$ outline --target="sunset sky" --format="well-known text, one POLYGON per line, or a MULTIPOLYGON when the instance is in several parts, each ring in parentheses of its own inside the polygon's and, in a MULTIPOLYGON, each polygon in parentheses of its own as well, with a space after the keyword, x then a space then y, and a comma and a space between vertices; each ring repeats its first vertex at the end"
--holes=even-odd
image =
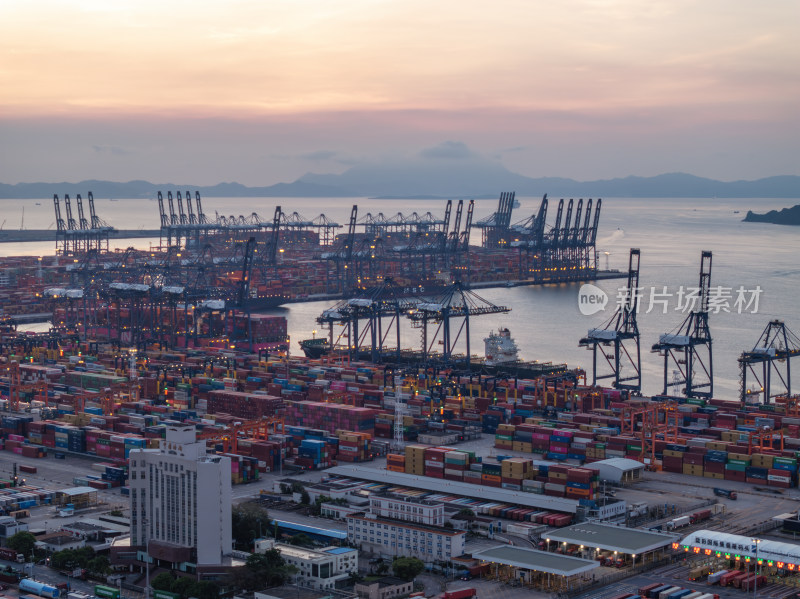
POLYGON ((125 181, 133 179, 205 185, 225 181, 262 185, 292 181, 306 172, 335 173, 365 162, 409 160, 444 142, 462 142, 477 154, 528 177, 557 176, 585 180, 680 171, 723 180, 751 179, 782 174, 800 175, 800 4, 795 0, 648 0, 473 1, 421 0, 0 0, 0 182, 75 181, 92 178, 125 181))

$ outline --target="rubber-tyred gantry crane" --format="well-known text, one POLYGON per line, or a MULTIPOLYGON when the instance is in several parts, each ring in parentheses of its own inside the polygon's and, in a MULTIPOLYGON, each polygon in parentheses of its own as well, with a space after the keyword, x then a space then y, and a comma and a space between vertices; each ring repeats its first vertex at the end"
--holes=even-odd
POLYGON ((656 441, 663 441, 667 443, 678 443, 679 435, 678 427, 683 415, 678 410, 677 403, 670 401, 665 402, 627 403, 622 407, 620 414, 621 428, 621 435, 633 436, 641 442, 641 452, 640 457, 649 459, 651 464, 655 464, 656 459, 655 450, 656 441))
POLYGON ((267 440, 270 434, 284 434, 284 419, 276 417, 265 417, 257 420, 237 422, 227 427, 223 430, 211 430, 197 433, 196 440, 221 441, 223 445, 223 453, 238 453, 238 439, 243 438, 262 440, 267 440))

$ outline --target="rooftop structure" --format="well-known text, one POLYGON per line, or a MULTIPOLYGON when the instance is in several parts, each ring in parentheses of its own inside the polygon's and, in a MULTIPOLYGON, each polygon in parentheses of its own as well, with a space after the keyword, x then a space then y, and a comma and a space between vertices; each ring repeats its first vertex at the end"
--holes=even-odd
POLYGON ((511 546, 499 546, 472 554, 473 558, 514 567, 562 576, 573 576, 587 572, 600 566, 597 561, 584 559, 541 551, 511 546))
POLYGON ((682 546, 684 550, 707 555, 729 556, 738 560, 743 557, 745 561, 758 557, 759 563, 762 561, 775 563, 781 569, 785 567, 790 570, 800 570, 800 545, 785 542, 761 539, 756 539, 752 537, 707 530, 697 530, 673 545, 676 549, 682 546))
POLYGON ((632 459, 616 457, 594 462, 591 465, 592 469, 598 470, 600 479, 615 483, 624 482, 630 482, 640 479, 645 468, 643 463, 632 459))
POLYGON ((456 495, 519 505, 525 507, 544 509, 574 514, 578 511, 579 500, 547 496, 498 488, 494 488, 455 481, 436 479, 428 477, 355 466, 338 466, 328 470, 329 474, 387 484, 406 486, 429 491, 450 493, 456 495))
POLYGON ((552 541, 560 542, 636 555, 668 546, 676 539, 670 535, 637 529, 587 522, 561 529, 547 534, 547 538, 552 541))

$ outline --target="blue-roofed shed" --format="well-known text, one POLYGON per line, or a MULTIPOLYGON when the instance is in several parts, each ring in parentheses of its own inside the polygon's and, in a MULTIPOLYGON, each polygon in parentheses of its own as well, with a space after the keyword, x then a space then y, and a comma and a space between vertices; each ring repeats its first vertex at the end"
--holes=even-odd
POLYGON ((273 520, 271 523, 278 526, 279 531, 292 535, 300 533, 304 533, 313 538, 323 541, 335 540, 340 541, 347 539, 347 532, 342 530, 333 529, 329 529, 280 520, 273 520))

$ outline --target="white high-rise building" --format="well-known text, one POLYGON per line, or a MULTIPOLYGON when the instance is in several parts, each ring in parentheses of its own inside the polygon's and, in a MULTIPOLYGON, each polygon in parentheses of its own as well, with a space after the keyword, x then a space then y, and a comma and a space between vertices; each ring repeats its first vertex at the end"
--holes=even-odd
POLYGON ((207 454, 205 443, 197 441, 194 426, 169 426, 159 449, 143 449, 131 450, 129 456, 129 478, 131 513, 131 547, 145 547, 151 561, 163 566, 192 571, 197 566, 222 564, 224 555, 229 555, 232 549, 231 518, 231 458, 207 454))

